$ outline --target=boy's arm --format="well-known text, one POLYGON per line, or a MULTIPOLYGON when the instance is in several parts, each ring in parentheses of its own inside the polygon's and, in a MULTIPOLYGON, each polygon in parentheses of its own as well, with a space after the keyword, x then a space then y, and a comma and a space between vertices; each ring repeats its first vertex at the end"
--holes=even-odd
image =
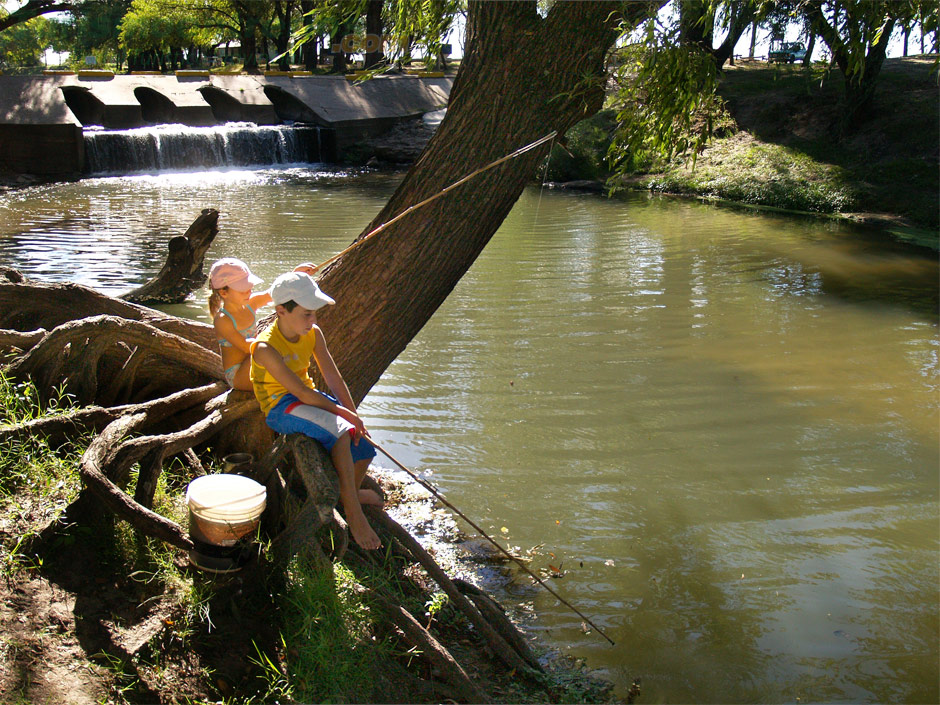
POLYGON ((356 427, 358 436, 367 434, 364 424, 358 415, 357 410, 347 386, 338 369, 328 349, 325 338, 319 327, 315 326, 317 335, 314 350, 314 358, 327 385, 333 394, 340 402, 347 413, 341 415, 356 427))

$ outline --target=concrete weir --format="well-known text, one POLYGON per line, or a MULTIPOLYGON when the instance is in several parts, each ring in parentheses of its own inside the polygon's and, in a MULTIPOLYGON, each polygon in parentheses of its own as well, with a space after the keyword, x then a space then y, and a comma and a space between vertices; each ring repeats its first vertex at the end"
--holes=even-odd
POLYGON ((36 175, 46 178, 70 178, 86 172, 83 130, 88 127, 118 130, 168 124, 203 127, 241 121, 270 126, 294 122, 316 125, 333 131, 337 159, 347 147, 387 131, 398 122, 446 106, 453 78, 427 78, 401 75, 380 77, 358 84, 336 76, 269 76, 188 74, 166 75, 91 75, 0 76, 0 173, 36 175))

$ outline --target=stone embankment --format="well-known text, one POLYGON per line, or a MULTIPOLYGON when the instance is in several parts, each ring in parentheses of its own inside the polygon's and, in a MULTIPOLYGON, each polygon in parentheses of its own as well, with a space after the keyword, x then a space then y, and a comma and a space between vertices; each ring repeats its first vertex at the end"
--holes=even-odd
POLYGON ((126 129, 163 124, 180 124, 199 127, 235 122, 251 122, 262 126, 298 122, 332 130, 336 158, 366 140, 387 132, 395 125, 446 106, 453 78, 428 78, 405 75, 380 77, 358 84, 343 77, 290 75, 266 76, 189 74, 167 75, 112 75, 93 72, 35 77, 0 76, 0 174, 7 176, 30 175, 45 178, 69 178, 85 171, 83 132, 84 128, 126 129))

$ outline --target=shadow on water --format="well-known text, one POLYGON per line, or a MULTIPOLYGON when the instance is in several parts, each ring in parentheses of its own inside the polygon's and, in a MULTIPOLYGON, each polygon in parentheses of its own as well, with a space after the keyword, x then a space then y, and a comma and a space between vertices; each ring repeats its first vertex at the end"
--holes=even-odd
POLYGON ((811 241, 788 253, 789 263, 765 270, 765 275, 775 288, 792 295, 825 294, 853 303, 881 306, 900 306, 920 316, 935 319, 940 307, 940 265, 937 252, 895 242, 882 233, 860 230, 833 241, 822 243, 811 241))

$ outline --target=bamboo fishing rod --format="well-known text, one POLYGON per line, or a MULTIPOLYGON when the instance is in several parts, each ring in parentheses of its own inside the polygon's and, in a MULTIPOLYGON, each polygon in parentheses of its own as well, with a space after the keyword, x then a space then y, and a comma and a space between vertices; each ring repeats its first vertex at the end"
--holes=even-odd
MULTIPOLYGON (((498 543, 473 521, 447 500, 429 483, 422 479, 388 452, 385 448, 370 437, 369 441, 391 461, 429 491, 435 497, 464 520, 477 532, 494 546, 503 554, 513 561, 527 574, 563 604, 573 611, 607 640, 611 645, 615 645, 614 641, 588 617, 561 596, 532 571, 519 559, 498 543)), ((433 195, 411 206, 357 240, 341 252, 322 263, 317 269, 321 270, 407 215, 432 202, 478 175, 537 147, 555 138, 558 131, 553 131, 539 139, 477 169, 433 195)))
POLYGON ((435 194, 409 207, 384 223, 378 226, 365 235, 358 239, 346 248, 315 268, 319 271, 331 264, 402 218, 434 201, 480 174, 499 165, 517 157, 557 137, 557 131, 552 131, 539 139, 489 163, 477 169, 444 188, 435 194))
POLYGON ((473 529, 494 546, 503 554, 512 560, 526 573, 562 603, 574 612, 606 639, 611 645, 615 645, 614 641, 599 627, 594 622, 561 596, 525 565, 521 560, 506 549, 490 536, 480 527, 452 504, 428 482, 424 480, 394 457, 373 438, 369 437, 369 442, 397 466, 429 491, 435 497, 469 524, 473 529))

